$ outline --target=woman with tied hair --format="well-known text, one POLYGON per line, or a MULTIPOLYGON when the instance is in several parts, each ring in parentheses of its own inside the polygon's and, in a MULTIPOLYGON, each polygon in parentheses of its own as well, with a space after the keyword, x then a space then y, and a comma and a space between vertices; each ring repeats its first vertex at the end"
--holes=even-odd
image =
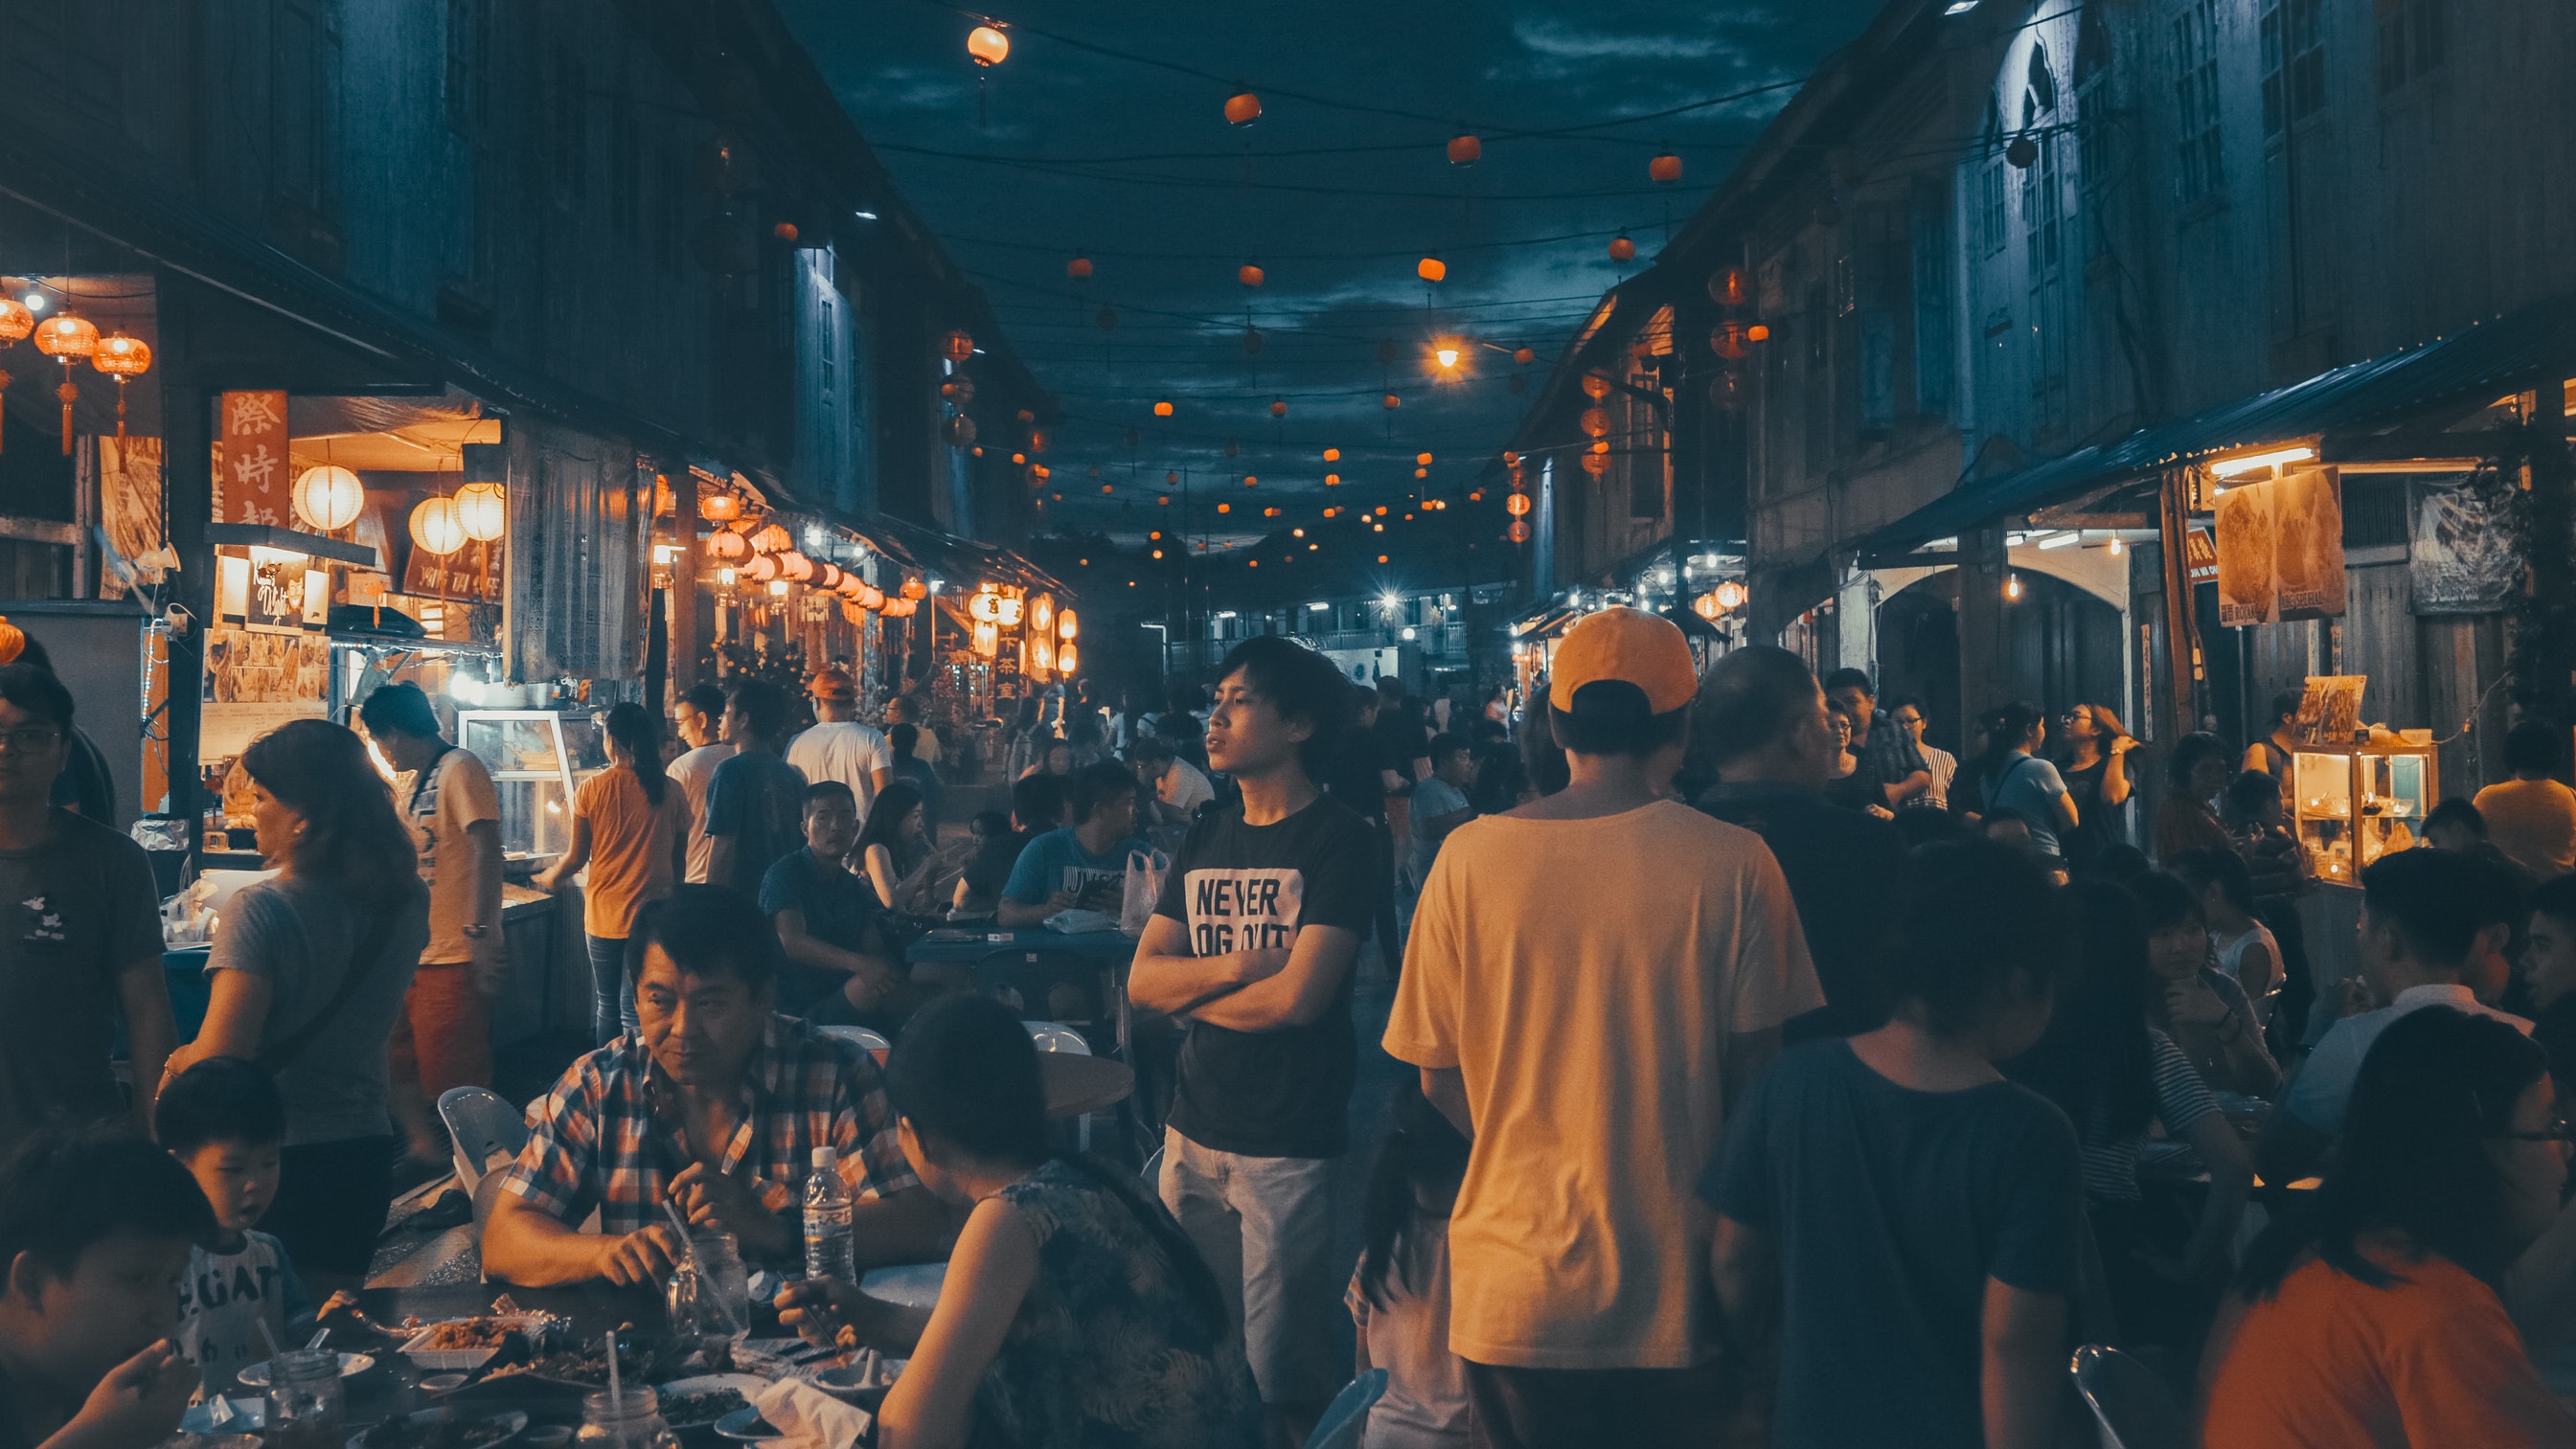
POLYGON ((1216 1279, 1176 1222, 1131 1173, 1083 1158, 1055 1156, 1048 1145, 1046 1076, 1087 1059, 1038 1054, 1017 1015, 990 997, 956 993, 927 1005, 908 1022, 888 1061, 886 1084, 905 1158, 931 1194, 967 1212, 937 1304, 927 1311, 877 1299, 838 1279, 793 1282, 781 1300, 782 1322, 815 1341, 830 1342, 844 1325, 859 1342, 910 1360, 879 1413, 879 1449, 990 1444, 1085 1446, 1089 1449, 1254 1449, 1262 1432, 1257 1392, 1216 1279))
POLYGON ((586 865, 589 871, 583 897, 584 931, 594 988, 592 1039, 599 1046, 639 1027, 633 983, 625 967, 627 941, 642 906, 670 895, 675 881, 684 876, 690 816, 686 793, 662 769, 659 721, 638 703, 613 705, 602 721, 611 767, 586 779, 575 795, 573 840, 568 851, 531 883, 539 890, 554 891, 586 865))
POLYGON ((2291 1446, 2576 1445, 2576 1416, 2552 1396, 2532 1366, 2499 1292, 2509 1270, 2557 1216, 2570 1147, 2541 1049, 2512 1026, 2443 1006, 2411 1011, 2381 1033, 2360 1068, 2338 1150, 2310 1204, 2276 1222, 2252 1247, 2203 1357, 2202 1443, 2209 1449, 2287 1449, 2291 1446))
POLYGON ((388 1108, 387 1044, 427 937, 427 894, 418 877, 411 837, 359 735, 322 719, 298 719, 255 739, 238 763, 251 785, 258 850, 277 876, 239 891, 223 910, 206 970, 212 987, 205 1021, 195 1041, 170 1055, 164 1081, 213 1056, 246 1058, 273 1074, 286 1109, 287 1127, 279 1192, 260 1226, 282 1240, 305 1277, 325 1291, 357 1287, 366 1274, 390 1198, 394 1135, 388 1108))
POLYGON ((2055 766, 2037 754, 2046 737, 2045 717, 2036 705, 2017 701, 2000 707, 1990 716, 1986 747, 1976 766, 1983 810, 2016 810, 2029 821, 2032 846, 2054 866, 2063 862, 2062 837, 2082 824, 2077 804, 2055 766))

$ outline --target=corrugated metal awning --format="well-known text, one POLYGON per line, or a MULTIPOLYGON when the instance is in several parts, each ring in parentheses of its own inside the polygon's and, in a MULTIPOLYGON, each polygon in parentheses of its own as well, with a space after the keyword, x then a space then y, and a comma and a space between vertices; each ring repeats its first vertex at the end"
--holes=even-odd
POLYGON ((2511 394, 2576 373, 2576 293, 2540 302, 2456 333, 2213 408, 2185 419, 2140 430, 2121 439, 1964 486, 1869 534, 1854 545, 1863 554, 1894 554, 2009 516, 2020 516, 2199 457, 2313 435, 2455 420, 2511 394))

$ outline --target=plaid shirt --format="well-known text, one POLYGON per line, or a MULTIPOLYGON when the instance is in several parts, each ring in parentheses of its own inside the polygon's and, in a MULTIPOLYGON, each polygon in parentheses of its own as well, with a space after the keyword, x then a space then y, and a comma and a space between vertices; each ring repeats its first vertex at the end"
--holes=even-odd
MULTIPOLYGON (((796 1210, 816 1146, 837 1147, 840 1171, 857 1201, 881 1198, 918 1183, 902 1153, 880 1070, 868 1051, 820 1033, 798 1019, 773 1013, 747 1066, 736 1109, 740 1122, 722 1157, 722 1170, 745 1180, 770 1212, 796 1210)), ((621 1235, 667 1220, 662 1208, 672 1178, 692 1160, 675 1125, 657 1122, 650 1100, 655 1083, 667 1083, 639 1037, 630 1033, 576 1061, 552 1091, 529 1108, 530 1141, 505 1176, 505 1188, 567 1225, 579 1223, 598 1207, 604 1234, 621 1235)))
POLYGON ((1865 768, 1875 773, 1877 782, 1883 785, 1898 785, 1916 772, 1928 771, 1929 765, 1906 731, 1882 712, 1874 714, 1867 739, 1857 750, 1865 768))

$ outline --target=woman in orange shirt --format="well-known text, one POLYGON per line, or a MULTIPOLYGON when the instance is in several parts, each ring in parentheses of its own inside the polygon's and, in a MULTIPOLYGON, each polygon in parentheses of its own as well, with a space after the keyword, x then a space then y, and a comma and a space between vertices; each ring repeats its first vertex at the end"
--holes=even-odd
POLYGON ((2366 1058, 2354 1090, 2339 1155, 2308 1211, 2281 1220, 2255 1244, 2203 1357, 2202 1442, 2206 1449, 2287 1449, 2291 1446, 2576 1445, 2576 1417, 2547 1392, 2496 1290, 2512 1262, 2554 1219, 2569 1160, 2568 1138, 2541 1050, 2513 1027, 2441 1006, 2412 1012, 2385 1029, 2366 1058))
POLYGON ((684 877, 690 818, 686 794, 664 772, 658 719, 639 705, 628 701, 611 707, 601 722, 610 767, 584 781, 575 795, 571 849, 531 882, 538 890, 556 891, 586 865, 590 871, 584 889, 584 931, 594 982, 593 1039, 601 1045, 638 1029, 633 980, 625 962, 628 937, 642 906, 670 895, 676 881, 684 877))

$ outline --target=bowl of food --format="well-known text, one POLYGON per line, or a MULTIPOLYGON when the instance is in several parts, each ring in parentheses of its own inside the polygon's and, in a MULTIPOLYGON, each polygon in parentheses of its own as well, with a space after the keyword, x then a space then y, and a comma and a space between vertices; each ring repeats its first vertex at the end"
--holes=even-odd
POLYGON ((659 1406, 664 1423, 675 1432, 683 1433, 712 1428, 722 1419, 750 1407, 753 1400, 768 1386, 765 1380, 746 1374, 714 1374, 674 1380, 658 1387, 659 1406))
MULTIPOLYGON (((345 1382, 373 1369, 377 1361, 372 1356, 344 1351, 337 1353, 339 1376, 345 1382)), ((270 1366, 268 1360, 262 1360, 246 1365, 238 1373, 239 1382, 248 1387, 264 1390, 270 1385, 270 1366)))

